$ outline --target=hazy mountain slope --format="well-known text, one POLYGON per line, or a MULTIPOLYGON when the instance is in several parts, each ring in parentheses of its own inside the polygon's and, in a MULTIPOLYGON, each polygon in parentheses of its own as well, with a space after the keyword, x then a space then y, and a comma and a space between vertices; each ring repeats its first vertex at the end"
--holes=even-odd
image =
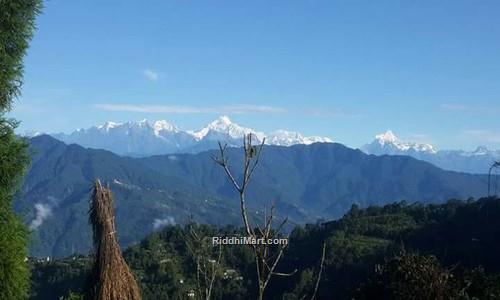
POLYGON ((375 140, 370 143, 365 145, 361 148, 365 153, 379 155, 405 155, 429 162, 443 169, 469 173, 486 174, 494 161, 500 159, 500 151, 490 150, 485 147, 479 146, 475 151, 449 150, 438 150, 429 144, 401 141, 391 130, 375 136, 375 140))
POLYGON ((32 165, 24 184, 22 194, 16 204, 16 210, 23 215, 33 230, 33 242, 31 248, 31 255, 67 255, 74 251, 86 253, 91 245, 90 228, 87 221, 88 201, 93 180, 98 176, 104 182, 110 184, 115 196, 116 211, 120 242, 123 246, 138 241, 148 233, 163 225, 177 223, 184 223, 190 215, 200 222, 217 224, 238 223, 239 217, 232 202, 221 200, 189 183, 178 178, 159 173, 145 167, 137 160, 117 156, 110 152, 99 150, 88 150, 76 145, 68 146, 48 136, 41 136, 31 139, 31 147, 35 153, 32 165))
MULTIPOLYGON (((308 219, 322 217, 329 218, 341 216, 354 203, 365 205, 387 203, 404 199, 409 201, 438 202, 454 197, 463 198, 485 195, 487 177, 445 171, 430 164, 405 156, 381 156, 367 155, 358 150, 348 148, 340 144, 317 143, 308 146, 300 145, 289 147, 265 146, 261 166, 257 170, 249 192, 249 200, 262 205, 274 202, 279 207, 281 212, 297 217, 304 216, 308 219)), ((179 176, 203 188, 225 196, 234 196, 231 186, 220 173, 219 167, 211 161, 211 156, 218 153, 214 151, 192 155, 158 156, 140 159, 153 169, 164 174, 179 176)), ((230 163, 236 171, 241 169, 241 149, 229 149, 230 163)))
POLYGON ((78 144, 88 148, 108 150, 121 155, 144 156, 165 153, 174 153, 191 146, 196 143, 195 137, 188 133, 180 130, 173 125, 165 121, 157 121, 151 124, 146 119, 138 122, 117 123, 109 122, 99 126, 95 126, 88 129, 80 129, 68 134, 53 134, 54 137, 68 144, 78 144))

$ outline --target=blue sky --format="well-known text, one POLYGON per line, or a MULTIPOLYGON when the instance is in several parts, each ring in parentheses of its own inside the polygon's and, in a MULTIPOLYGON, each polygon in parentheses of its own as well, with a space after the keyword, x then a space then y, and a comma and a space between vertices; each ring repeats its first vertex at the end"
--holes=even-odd
POLYGON ((390 129, 403 139, 432 143, 442 149, 472 149, 479 145, 500 149, 500 1, 175 1, 73 1, 51 0, 46 3, 43 15, 38 18, 38 28, 25 61, 25 83, 23 92, 10 115, 22 121, 20 131, 66 132, 104 122, 149 119, 165 119, 184 129, 198 129, 221 114, 227 114, 237 123, 263 131, 270 131, 281 128, 298 131, 308 135, 324 135, 351 146, 357 147, 371 140, 375 134, 390 129))

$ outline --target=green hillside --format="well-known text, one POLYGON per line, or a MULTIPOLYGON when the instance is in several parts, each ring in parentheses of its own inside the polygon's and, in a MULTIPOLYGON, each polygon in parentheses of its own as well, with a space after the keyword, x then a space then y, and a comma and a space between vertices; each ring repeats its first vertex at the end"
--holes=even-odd
MULTIPOLYGON (((438 168, 428 163, 405 156, 381 156, 367 155, 358 150, 351 149, 340 144, 318 143, 310 145, 297 145, 290 147, 269 146, 264 148, 261 163, 255 173, 249 192, 249 197, 260 206, 267 204, 272 201, 276 204, 279 212, 310 222, 322 218, 328 219, 341 217, 354 203, 364 207, 375 204, 379 205, 404 200, 425 203, 439 203, 451 198, 479 197, 486 194, 487 177, 447 171, 438 168)), ((143 163, 156 171, 172 176, 178 176, 184 180, 194 183, 205 189, 224 196, 233 196, 234 192, 218 166, 214 164, 211 158, 215 151, 192 155, 179 155, 157 156, 141 159, 143 163)), ((242 157, 239 148, 230 148, 228 154, 232 166, 240 166, 242 157)))
MULTIPOLYGON (((500 243, 497 237, 500 232, 500 198, 485 198, 477 201, 466 201, 452 200, 440 205, 407 204, 399 202, 381 207, 375 206, 363 210, 355 206, 340 220, 296 227, 290 237, 289 247, 278 267, 279 272, 298 270, 292 277, 276 277, 269 288, 265 299, 298 299, 310 297, 316 281, 322 246, 326 242, 326 255, 317 299, 434 299, 498 299, 500 295, 500 243)), ((139 244, 127 249, 123 255, 140 280, 144 299, 181 299, 187 290, 196 289, 196 275, 192 257, 186 246, 189 235, 187 228, 177 226, 166 228, 149 236, 139 244)), ((48 299, 64 295, 71 291, 79 293, 88 270, 89 259, 85 257, 70 257, 66 259, 50 262, 33 262, 33 299, 48 299)), ((214 299, 255 299, 255 279, 253 262, 249 246, 223 246, 222 271, 234 270, 234 276, 224 276, 222 272, 216 281, 214 299)), ((216 235, 231 236, 238 233, 237 229, 229 227, 221 228, 197 224, 197 232, 207 237, 216 235)))

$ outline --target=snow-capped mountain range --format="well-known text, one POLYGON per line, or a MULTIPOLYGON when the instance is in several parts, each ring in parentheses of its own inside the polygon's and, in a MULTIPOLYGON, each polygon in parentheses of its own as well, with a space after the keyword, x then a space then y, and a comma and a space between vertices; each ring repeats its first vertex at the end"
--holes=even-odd
POLYGON ((432 145, 428 144, 422 144, 411 142, 404 142, 398 139, 394 133, 390 129, 384 133, 375 136, 375 140, 370 144, 366 146, 369 153, 372 154, 392 154, 413 153, 411 152, 420 153, 425 153, 434 154, 438 152, 432 145))
MULTIPOLYGON (((75 143, 90 148, 109 150, 120 155, 135 156, 145 156, 178 153, 196 153, 217 148, 220 141, 234 147, 242 146, 242 137, 246 134, 252 133, 259 143, 265 138, 265 143, 269 145, 290 146, 298 144, 329 143, 333 142, 330 138, 315 136, 308 137, 296 132, 278 130, 268 134, 249 128, 241 126, 233 122, 226 116, 221 116, 206 126, 198 130, 181 130, 176 126, 164 120, 150 122, 146 120, 122 123, 109 122, 86 129, 79 129, 69 134, 52 134, 52 136, 68 144, 75 143)), ((362 151, 368 154, 379 155, 405 155, 429 162, 443 169, 471 173, 488 173, 489 168, 493 162, 500 159, 500 150, 490 150, 483 146, 477 147, 475 151, 452 150, 438 150, 432 144, 403 141, 389 130, 383 133, 376 135, 373 141, 361 147, 362 151)))
POLYGON ((265 139, 265 143, 271 145, 289 146, 297 144, 328 143, 332 142, 331 138, 315 136, 306 137, 296 132, 280 130, 267 134, 249 128, 243 127, 233 122, 226 116, 221 116, 201 129, 194 131, 183 131, 176 126, 164 120, 156 121, 151 123, 146 120, 122 123, 108 122, 102 125, 84 129, 79 129, 69 134, 60 133, 51 135, 68 144, 75 143, 90 148, 103 149, 111 151, 121 155, 142 156, 176 153, 195 153, 216 148, 219 141, 226 143, 230 146, 242 146, 242 137, 246 134, 252 133, 258 142, 265 139))
POLYGON ((493 162, 500 159, 500 150, 490 150, 483 146, 479 146, 476 150, 472 151, 454 150, 438 150, 433 146, 429 144, 402 141, 390 130, 386 132, 375 136, 375 139, 370 143, 363 146, 361 150, 368 154, 381 155, 402 155, 411 156, 415 158, 429 162, 443 169, 471 173, 487 173, 493 162))

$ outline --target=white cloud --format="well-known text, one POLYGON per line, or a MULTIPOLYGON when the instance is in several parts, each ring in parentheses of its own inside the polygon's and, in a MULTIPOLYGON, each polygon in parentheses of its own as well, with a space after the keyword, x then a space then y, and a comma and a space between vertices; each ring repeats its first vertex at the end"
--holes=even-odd
POLYGON ((322 117, 331 118, 335 117, 356 118, 360 118, 365 116, 363 114, 347 112, 341 109, 338 109, 326 108, 324 109, 309 109, 298 111, 296 112, 299 114, 304 114, 309 116, 318 117, 322 117))
POLYGON ((155 71, 150 69, 146 69, 142 71, 142 74, 149 80, 153 82, 154 82, 158 81, 159 77, 159 74, 155 71))
POLYGON ((93 107, 103 110, 108 111, 137 112, 146 113, 182 114, 206 114, 210 113, 217 114, 235 114, 258 113, 287 113, 286 109, 280 107, 276 107, 261 105, 235 105, 229 106, 207 107, 176 105, 158 105, 124 104, 97 104, 93 107))
POLYGON ((243 104, 245 105, 223 106, 219 108, 221 114, 222 113, 232 113, 236 114, 255 113, 286 113, 287 111, 285 108, 277 107, 262 105, 247 105, 243 104))
POLYGON ((162 228, 162 227, 170 225, 172 226, 176 224, 175 221, 175 219, 171 216, 167 216, 166 218, 160 219, 154 219, 153 223, 153 227, 155 230, 158 229, 162 228))
POLYGON ((52 215, 52 210, 49 204, 36 203, 34 206, 35 210, 35 218, 34 218, 29 226, 30 230, 35 230, 40 226, 42 225, 44 221, 52 215))
POLYGON ((283 107, 264 105, 243 104, 233 105, 211 106, 168 105, 138 104, 116 103, 101 103, 93 105, 95 108, 106 111, 128 112, 149 113, 176 114, 286 114, 301 115, 317 117, 333 117, 356 118, 364 117, 364 115, 344 111, 340 109, 297 109, 289 110, 283 107))

